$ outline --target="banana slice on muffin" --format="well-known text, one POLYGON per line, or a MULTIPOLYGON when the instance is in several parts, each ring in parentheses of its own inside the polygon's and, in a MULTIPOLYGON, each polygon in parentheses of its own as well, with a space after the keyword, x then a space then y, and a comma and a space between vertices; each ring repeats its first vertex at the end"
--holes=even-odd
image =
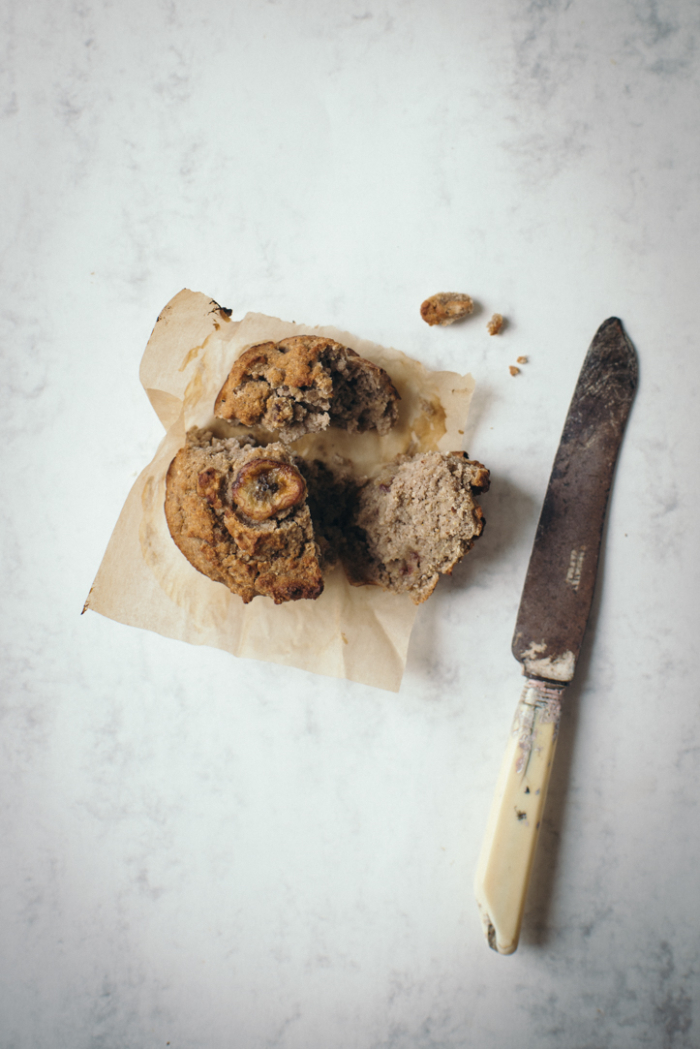
POLYGON ((315 336, 295 336, 276 343, 266 342, 249 348, 236 361, 216 400, 215 416, 248 427, 259 425, 278 433, 280 440, 289 443, 308 433, 319 432, 331 425, 357 434, 375 429, 380 435, 386 434, 397 421, 399 395, 385 370, 331 339, 315 336))

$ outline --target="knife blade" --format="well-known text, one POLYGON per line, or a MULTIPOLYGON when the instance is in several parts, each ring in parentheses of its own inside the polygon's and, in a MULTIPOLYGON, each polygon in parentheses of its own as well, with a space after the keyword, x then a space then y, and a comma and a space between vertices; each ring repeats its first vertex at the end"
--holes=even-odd
POLYGON ((555 751, 563 690, 573 679, 591 607, 608 500, 621 441, 638 382, 638 357, 618 318, 609 318, 598 328, 583 363, 556 454, 531 553, 512 642, 512 653, 522 664, 526 681, 516 712, 490 812, 475 879, 475 892, 488 945, 501 954, 510 954, 517 948, 525 901, 555 751))

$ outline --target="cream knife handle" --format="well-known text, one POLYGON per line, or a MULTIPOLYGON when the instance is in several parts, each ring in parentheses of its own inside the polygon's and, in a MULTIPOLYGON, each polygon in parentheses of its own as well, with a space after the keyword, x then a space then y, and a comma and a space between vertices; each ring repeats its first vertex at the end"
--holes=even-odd
POLYGON ((558 731, 563 686, 528 677, 517 708, 510 737, 499 776, 475 877, 475 892, 488 944, 501 954, 510 954, 517 948, 527 889, 543 813, 558 731))

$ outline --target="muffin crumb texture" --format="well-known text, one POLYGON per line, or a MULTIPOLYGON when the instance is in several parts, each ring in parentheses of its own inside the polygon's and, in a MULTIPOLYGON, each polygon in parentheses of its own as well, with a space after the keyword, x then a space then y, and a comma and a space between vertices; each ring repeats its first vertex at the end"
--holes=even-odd
POLYGON ((493 336, 500 334, 504 326, 505 321, 503 316, 498 313, 494 313, 487 325, 488 334, 493 336))
POLYGON ((349 533, 343 559, 350 582, 358 585, 373 583, 395 593, 409 593, 414 603, 420 604, 431 595, 441 575, 449 574, 482 533, 486 521, 474 497, 489 489, 489 472, 482 464, 468 459, 465 453, 429 453, 401 457, 359 488, 353 514, 353 530, 349 533))

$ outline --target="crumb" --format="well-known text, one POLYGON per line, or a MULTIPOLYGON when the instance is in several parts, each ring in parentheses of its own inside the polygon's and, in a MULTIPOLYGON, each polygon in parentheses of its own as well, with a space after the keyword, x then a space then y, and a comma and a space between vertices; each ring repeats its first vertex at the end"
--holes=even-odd
POLYGON ((513 376, 520 374, 520 369, 517 367, 513 365, 512 364, 509 368, 510 374, 513 376))
POLYGON ((520 364, 524 364, 528 363, 528 357, 526 356, 519 356, 517 359, 517 363, 520 364))
POLYGON ((487 329, 490 335, 496 335, 500 333, 504 325, 504 319, 502 315, 495 312, 487 325, 487 329))
POLYGON ((438 293, 425 300, 420 307, 421 318, 429 325, 449 325, 471 314, 474 309, 474 303, 470 296, 460 293, 438 293))

